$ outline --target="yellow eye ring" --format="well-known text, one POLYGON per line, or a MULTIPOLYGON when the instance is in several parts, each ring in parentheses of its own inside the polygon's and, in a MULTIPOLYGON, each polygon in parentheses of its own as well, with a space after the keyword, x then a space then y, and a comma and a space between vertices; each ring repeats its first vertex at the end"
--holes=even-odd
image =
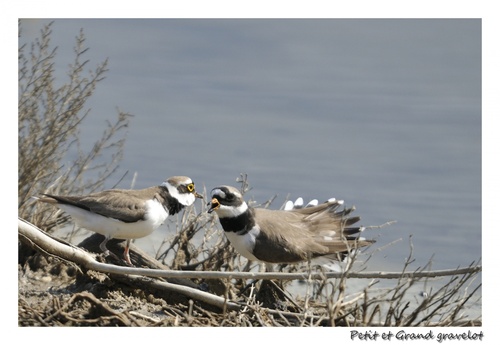
POLYGON ((193 192, 195 188, 194 184, 192 183, 188 185, 187 184, 187 189, 189 192, 193 192))

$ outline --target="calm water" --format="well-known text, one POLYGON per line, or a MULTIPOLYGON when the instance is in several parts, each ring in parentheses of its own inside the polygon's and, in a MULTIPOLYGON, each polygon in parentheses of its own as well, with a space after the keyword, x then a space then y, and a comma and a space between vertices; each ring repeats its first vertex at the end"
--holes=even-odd
MULTIPOLYGON (((92 111, 83 129, 89 145, 119 108, 133 114, 128 132, 125 155, 119 174, 130 173, 119 187, 128 187, 137 171, 136 189, 158 184, 170 175, 190 175, 200 187, 210 189, 221 184, 233 184, 241 172, 247 173, 253 188, 247 196, 261 203, 278 194, 273 207, 278 208, 288 197, 325 200, 333 196, 345 200, 346 205, 355 205, 364 225, 376 225, 397 219, 395 226, 371 230, 366 236, 378 239, 374 249, 402 239, 375 256, 370 262, 369 270, 399 270, 408 254, 410 235, 414 246, 415 268, 423 266, 432 258, 432 269, 463 267, 481 258, 481 26, 480 20, 55 20, 52 43, 59 46, 58 65, 61 83, 66 81, 64 74, 71 60, 74 38, 82 27, 87 38, 89 68, 109 57, 109 72, 88 104, 92 111)), ((24 37, 32 38, 46 21, 24 21, 24 37)), ((136 242, 146 249, 153 246, 158 239, 152 236, 136 242)), ((162 239, 168 230, 165 226, 155 235, 162 239)))

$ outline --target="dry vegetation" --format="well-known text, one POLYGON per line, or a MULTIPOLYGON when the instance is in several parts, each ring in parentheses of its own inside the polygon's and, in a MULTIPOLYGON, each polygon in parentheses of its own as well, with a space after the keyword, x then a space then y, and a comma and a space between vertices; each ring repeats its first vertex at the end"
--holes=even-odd
MULTIPOLYGON (((480 265, 476 262, 461 270, 433 272, 426 267, 411 272, 412 252, 399 273, 370 273, 358 271, 360 258, 355 254, 340 273, 326 271, 322 268, 306 264, 278 266, 273 273, 260 273, 259 264, 248 262, 235 253, 221 233, 216 218, 206 212, 205 206, 187 208, 176 221, 167 224, 174 234, 165 240, 153 258, 132 245, 131 258, 136 268, 123 267, 117 262, 102 263, 103 257, 91 253, 99 253, 100 235, 91 235, 76 247, 61 239, 51 239, 50 234, 54 228, 69 222, 65 215, 31 202, 30 197, 38 192, 86 193, 99 189, 116 171, 123 149, 123 131, 128 122, 128 115, 120 112, 115 123, 111 124, 88 153, 79 146, 78 126, 88 114, 83 105, 106 72, 106 61, 87 77, 82 76, 86 62, 83 32, 76 38, 76 58, 69 72, 69 83, 56 88, 54 77, 54 58, 56 50, 50 47, 50 25, 42 30, 40 39, 34 43, 28 56, 23 45, 19 52, 19 251, 19 266, 18 325, 24 326, 335 326, 481 326, 481 316, 470 316, 469 308, 481 303, 480 265), (433 285, 425 295, 418 296, 421 285, 433 285), (70 151, 74 153, 70 165, 63 165, 70 151), (83 180, 91 175, 97 177, 93 180, 83 180)), ((110 240, 110 249, 120 253, 123 242, 110 240)), ((240 180, 243 192, 249 188, 244 176, 240 180)), ((256 206, 267 207, 273 200, 256 206)))
MULTIPOLYGON (((20 269, 21 285, 40 284, 36 292, 44 297, 35 307, 30 305, 33 291, 20 289, 20 325, 128 325, 236 326, 481 326, 481 317, 470 317, 469 307, 480 302, 480 284, 476 280, 481 267, 475 264, 461 270, 441 271, 428 271, 424 268, 413 272, 407 271, 378 273, 356 272, 354 260, 347 264, 344 272, 328 272, 318 267, 290 265, 280 267, 274 272, 259 273, 258 265, 248 263, 233 251, 206 212, 191 207, 184 214, 179 230, 164 242, 164 249, 156 255, 158 260, 148 256, 133 245, 131 255, 135 268, 124 267, 117 263, 104 265, 91 259, 80 260, 71 252, 67 253, 45 245, 20 231, 20 240, 46 254, 32 256, 20 269), (300 281, 300 293, 294 296, 289 291, 292 281, 300 281), (416 296, 424 283, 433 285, 426 296, 416 296), (381 280, 388 282, 379 287, 381 280)), ((93 252, 98 252, 99 237, 93 235, 79 245, 93 252)), ((120 253, 119 243, 115 241, 114 251, 120 253)))
MULTIPOLYGON (((83 31, 76 37, 75 58, 67 70, 68 83, 57 86, 55 60, 57 49, 50 46, 51 24, 42 29, 40 37, 28 47, 27 43, 19 46, 19 52, 18 159, 18 202, 19 216, 49 230, 56 226, 54 208, 48 207, 34 209, 34 205, 30 201, 31 196, 41 192, 46 192, 75 194, 100 190, 103 185, 115 172, 122 157, 125 134, 130 114, 119 112, 115 121, 109 122, 100 139, 95 142, 88 151, 81 146, 79 126, 89 114, 89 110, 85 108, 85 103, 92 95, 107 71, 107 60, 100 64, 95 69, 85 73, 89 61, 85 59, 86 48, 83 31)), ((22 28, 20 24, 19 35, 22 38, 22 28)), ((66 220, 58 219, 59 224, 66 220)))

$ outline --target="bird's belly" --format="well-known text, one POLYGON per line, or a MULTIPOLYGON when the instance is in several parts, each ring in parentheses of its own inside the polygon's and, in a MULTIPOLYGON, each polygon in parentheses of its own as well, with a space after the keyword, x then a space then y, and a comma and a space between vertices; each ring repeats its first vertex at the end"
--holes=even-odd
POLYGON ((112 218, 103 216, 83 210, 79 208, 65 205, 59 205, 66 213, 70 214, 73 219, 78 226, 111 238, 124 239, 132 239, 144 237, 150 234, 164 222, 168 215, 166 212, 164 217, 157 215, 153 217, 147 216, 142 220, 135 222, 125 222, 112 218))
POLYGON ((256 237, 260 232, 258 228, 254 228, 247 233, 243 235, 238 234, 233 232, 225 232, 228 239, 237 252, 245 257, 250 260, 259 261, 252 253, 255 246, 256 237))

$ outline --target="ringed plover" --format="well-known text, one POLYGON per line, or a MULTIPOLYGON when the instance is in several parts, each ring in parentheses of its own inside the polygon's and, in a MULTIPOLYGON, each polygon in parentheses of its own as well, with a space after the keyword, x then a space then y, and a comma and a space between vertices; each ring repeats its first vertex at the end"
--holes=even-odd
POLYGON ((365 227, 351 226, 361 219, 357 217, 347 217, 355 208, 337 210, 344 202, 332 200, 325 203, 296 209, 284 210, 272 210, 261 208, 253 208, 247 205, 238 189, 230 186, 221 186, 213 189, 208 213, 215 212, 227 237, 237 252, 250 260, 257 260, 267 264, 284 263, 295 263, 323 256, 328 256, 333 259, 342 260, 344 256, 354 249, 370 245, 375 241, 359 238, 359 233, 363 231, 365 227))

